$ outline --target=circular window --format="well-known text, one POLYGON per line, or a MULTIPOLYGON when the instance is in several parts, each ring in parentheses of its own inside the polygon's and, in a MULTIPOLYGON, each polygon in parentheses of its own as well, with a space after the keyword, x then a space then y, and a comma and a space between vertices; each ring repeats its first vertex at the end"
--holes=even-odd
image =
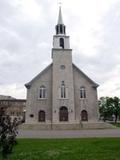
POLYGON ((61 65, 60 67, 63 71, 65 69, 65 65, 61 65))

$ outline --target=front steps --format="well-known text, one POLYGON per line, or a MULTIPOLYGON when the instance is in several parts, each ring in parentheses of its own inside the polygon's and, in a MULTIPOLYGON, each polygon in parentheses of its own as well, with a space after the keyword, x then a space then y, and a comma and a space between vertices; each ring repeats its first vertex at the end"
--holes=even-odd
POLYGON ((104 122, 84 122, 80 123, 70 123, 72 124, 68 123, 61 123, 57 124, 45 123, 39 124, 41 123, 33 124, 27 124, 25 123, 19 126, 20 129, 27 130, 74 130, 89 129, 112 129, 116 128, 116 127, 108 123, 104 122))

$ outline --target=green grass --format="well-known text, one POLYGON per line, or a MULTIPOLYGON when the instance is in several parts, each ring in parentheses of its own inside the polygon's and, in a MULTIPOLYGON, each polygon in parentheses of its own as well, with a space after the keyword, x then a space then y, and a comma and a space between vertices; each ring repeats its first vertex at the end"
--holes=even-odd
POLYGON ((115 126, 120 128, 120 123, 117 123, 113 125, 115 125, 115 126))
POLYGON ((120 123, 112 123, 114 126, 115 124, 115 126, 120 128, 120 123))
POLYGON ((14 146, 13 154, 10 155, 10 159, 8 160, 120 160, 120 138, 77 138, 75 139, 18 139, 18 144, 15 148, 14 146))

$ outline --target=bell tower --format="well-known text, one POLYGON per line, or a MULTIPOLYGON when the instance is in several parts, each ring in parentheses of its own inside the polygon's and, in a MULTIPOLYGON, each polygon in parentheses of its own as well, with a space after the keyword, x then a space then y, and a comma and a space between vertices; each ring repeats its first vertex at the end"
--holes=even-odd
POLYGON ((59 7, 59 12, 57 25, 55 27, 55 34, 53 37, 52 60, 53 58, 53 76, 52 74, 53 79, 53 83, 52 90, 53 94, 52 101, 52 114, 53 120, 52 118, 53 123, 60 123, 66 121, 67 123, 71 123, 75 121, 74 102, 74 95, 73 76, 72 57, 72 49, 70 49, 69 35, 68 37, 66 34, 66 27, 63 22, 62 15, 61 7, 59 7), (61 112, 64 112, 62 109, 65 109, 65 113, 65 114, 61 112))
POLYGON ((62 16, 61 7, 59 7, 59 11, 58 22, 56 26, 55 27, 56 35, 53 36, 53 48, 70 49, 69 38, 69 36, 66 36, 66 27, 63 22, 62 16))

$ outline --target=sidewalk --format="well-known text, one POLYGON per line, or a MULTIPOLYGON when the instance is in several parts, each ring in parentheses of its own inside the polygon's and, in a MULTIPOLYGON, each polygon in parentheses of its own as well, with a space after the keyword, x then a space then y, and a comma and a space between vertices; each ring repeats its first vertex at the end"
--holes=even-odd
POLYGON ((120 137, 120 130, 119 128, 117 129, 103 129, 95 130, 97 129, 93 130, 45 130, 47 131, 43 130, 19 130, 18 138, 71 138, 88 137, 120 137))

